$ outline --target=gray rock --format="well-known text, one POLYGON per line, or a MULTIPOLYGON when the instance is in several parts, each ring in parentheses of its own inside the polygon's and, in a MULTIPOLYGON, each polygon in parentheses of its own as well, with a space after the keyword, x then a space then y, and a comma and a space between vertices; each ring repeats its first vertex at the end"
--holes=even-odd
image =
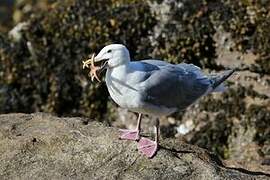
POLYGON ((270 179, 270 175, 262 172, 252 172, 244 169, 238 168, 227 167, 214 155, 201 148, 171 139, 162 140, 160 150, 157 155, 152 159, 148 159, 142 156, 137 152, 136 143, 123 141, 118 140, 118 134, 117 129, 109 127, 97 122, 92 121, 88 119, 76 118, 61 118, 42 113, 35 114, 12 114, 0 115, 0 179, 103 179, 204 179, 270 179))

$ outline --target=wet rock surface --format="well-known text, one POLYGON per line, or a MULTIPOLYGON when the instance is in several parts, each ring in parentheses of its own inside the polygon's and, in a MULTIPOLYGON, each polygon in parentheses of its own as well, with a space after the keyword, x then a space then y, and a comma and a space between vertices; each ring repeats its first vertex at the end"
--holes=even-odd
POLYGON ((270 179, 270 175, 264 172, 256 171, 251 171, 238 167, 228 167, 213 154, 196 146, 190 145, 183 142, 170 139, 161 140, 161 146, 156 156, 152 159, 148 159, 138 154, 136 142, 130 142, 118 140, 118 133, 117 129, 110 127, 106 127, 104 124, 87 119, 81 118, 61 118, 47 114, 41 113, 34 114, 14 114, 0 115, 0 175, 1 179, 94 179, 246 179, 270 179))

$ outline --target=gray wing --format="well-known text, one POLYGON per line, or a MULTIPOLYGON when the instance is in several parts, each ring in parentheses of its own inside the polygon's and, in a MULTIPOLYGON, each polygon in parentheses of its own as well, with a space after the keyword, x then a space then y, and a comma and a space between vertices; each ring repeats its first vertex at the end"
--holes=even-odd
POLYGON ((143 98, 144 102, 151 103, 151 104, 160 106, 161 105, 165 106, 169 108, 175 108, 183 109, 193 103, 207 91, 210 85, 210 81, 207 77, 203 75, 201 71, 198 67, 191 64, 187 64, 183 63, 177 65, 173 65, 168 63, 161 63, 159 60, 156 64, 153 60, 151 61, 144 61, 144 63, 152 65, 158 67, 158 69, 147 72, 148 78, 143 82, 144 86, 143 94, 144 94, 143 98))

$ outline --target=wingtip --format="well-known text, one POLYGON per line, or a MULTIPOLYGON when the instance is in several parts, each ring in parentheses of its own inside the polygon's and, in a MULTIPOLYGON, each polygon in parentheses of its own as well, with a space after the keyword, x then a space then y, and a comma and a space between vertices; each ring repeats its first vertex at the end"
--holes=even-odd
POLYGON ((221 78, 217 78, 217 80, 213 83, 212 87, 214 88, 212 89, 215 89, 220 85, 233 74, 236 70, 234 69, 230 69, 232 70, 228 70, 223 73, 220 77, 221 78))

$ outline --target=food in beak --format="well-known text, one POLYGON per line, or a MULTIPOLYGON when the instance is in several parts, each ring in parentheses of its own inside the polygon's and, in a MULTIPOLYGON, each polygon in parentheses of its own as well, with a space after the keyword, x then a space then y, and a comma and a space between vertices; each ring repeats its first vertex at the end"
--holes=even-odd
POLYGON ((100 66, 95 66, 94 63, 95 54, 93 54, 91 58, 85 61, 82 61, 83 65, 83 69, 88 68, 90 69, 89 76, 91 77, 91 81, 94 81, 95 78, 98 82, 101 82, 98 76, 97 75, 97 71, 101 69, 102 69, 103 65, 102 67, 100 66), (90 63, 90 68, 89 66, 90 63))

